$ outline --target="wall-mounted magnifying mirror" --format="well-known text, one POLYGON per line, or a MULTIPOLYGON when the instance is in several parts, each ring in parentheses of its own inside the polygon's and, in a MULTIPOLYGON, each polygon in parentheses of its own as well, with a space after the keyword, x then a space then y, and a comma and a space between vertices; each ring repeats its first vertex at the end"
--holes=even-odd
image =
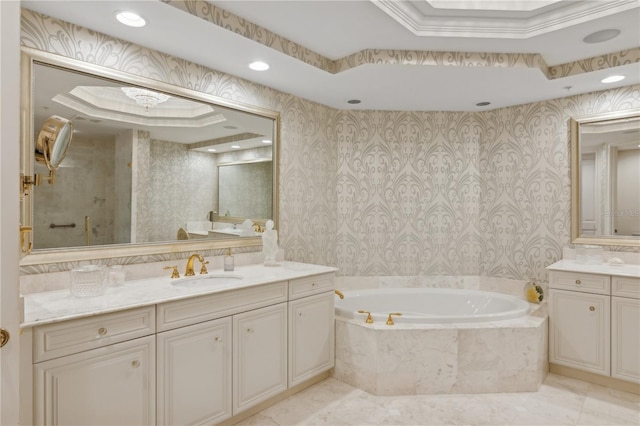
POLYGON ((22 223, 33 228, 33 252, 21 261, 23 265, 85 259, 121 256, 261 245, 260 234, 238 235, 236 228, 248 219, 259 225, 272 218, 277 224, 277 177, 278 113, 233 103, 204 93, 25 48, 23 75, 31 76, 28 87, 23 88, 23 103, 28 106, 23 145, 23 174, 28 175, 52 173, 60 166, 55 186, 37 186, 25 196, 22 223), (49 141, 69 137, 73 131, 73 145, 49 141), (51 114, 70 119, 73 125, 54 119, 51 114), (29 135, 37 135, 43 129, 36 141, 29 135))
POLYGON ((23 178, 23 193, 27 192, 32 185, 40 185, 43 179, 49 183, 54 185, 56 173, 67 153, 73 136, 73 125, 71 121, 65 118, 56 115, 52 115, 45 121, 40 130, 35 146, 34 158, 39 163, 45 165, 49 172, 48 176, 44 178, 39 174, 35 174, 33 178, 29 176, 23 178))
POLYGON ((45 164, 51 173, 55 174, 62 161, 65 157, 72 139, 73 129, 73 124, 68 120, 59 116, 54 115, 45 121, 40 131, 36 142, 35 155, 35 159, 42 164, 45 164))

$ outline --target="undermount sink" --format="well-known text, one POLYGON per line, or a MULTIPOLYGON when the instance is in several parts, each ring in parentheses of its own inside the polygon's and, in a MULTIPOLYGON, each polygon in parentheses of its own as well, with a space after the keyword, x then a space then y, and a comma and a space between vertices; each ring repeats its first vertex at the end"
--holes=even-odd
POLYGON ((173 286, 184 287, 197 286, 211 284, 229 284, 237 282, 237 280, 243 279, 243 275, 233 274, 206 274, 204 275, 200 275, 184 277, 172 280, 171 283, 173 286))

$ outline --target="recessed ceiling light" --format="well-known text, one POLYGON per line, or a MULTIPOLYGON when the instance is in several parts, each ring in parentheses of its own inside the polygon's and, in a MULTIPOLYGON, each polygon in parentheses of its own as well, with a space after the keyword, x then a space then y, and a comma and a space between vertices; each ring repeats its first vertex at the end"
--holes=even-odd
POLYGON ((618 36, 622 32, 617 29, 606 29, 604 30, 598 31, 590 34, 583 38, 584 43, 592 44, 601 43, 612 39, 618 36))
POLYGON ((261 61, 256 61, 249 64, 249 68, 256 71, 263 71, 268 70, 270 66, 266 63, 261 61))
POLYGON ((624 80, 626 76, 622 75, 611 75, 613 76, 609 76, 601 80, 602 83, 613 83, 624 80))
POLYGON ((486 106, 490 105, 490 102, 487 101, 484 101, 476 103, 476 106, 481 106, 479 107, 486 106))
POLYGON ((216 152, 216 149, 211 148, 207 150, 210 152, 216 152))
POLYGON ((273 142, 270 140, 262 140, 262 143, 266 144, 270 144, 273 142))
POLYGON ((142 27, 146 25, 146 20, 139 15, 133 12, 127 11, 123 11, 116 14, 116 19, 121 23, 128 26, 133 27, 142 27))
POLYGON ((236 149, 242 148, 240 146, 236 145, 232 145, 231 148, 236 149))
POLYGON ((357 99, 350 99, 352 100, 348 100, 347 103, 352 104, 360 104, 361 102, 361 100, 357 99))

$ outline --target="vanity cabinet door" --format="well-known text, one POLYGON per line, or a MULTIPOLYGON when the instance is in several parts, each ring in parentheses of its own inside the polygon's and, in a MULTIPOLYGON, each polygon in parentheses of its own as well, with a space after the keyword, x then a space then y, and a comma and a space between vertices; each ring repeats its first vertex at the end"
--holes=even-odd
POLYGON ((234 415, 287 389, 287 303, 282 303, 275 305, 235 315, 233 319, 233 351, 234 355, 233 376, 233 411, 234 415))
POLYGON ((294 386, 334 366, 334 293, 332 291, 313 296, 298 299, 289 303, 289 387, 294 386))
POLYGON ((612 348, 611 373, 612 377, 618 378, 624 380, 640 383, 640 300, 636 299, 617 297, 612 297, 612 348))
POLYGON ((157 363, 158 425, 185 425, 217 423, 231 416, 231 390, 232 368, 231 317, 227 317, 157 334, 157 363))
POLYGON ((35 424, 54 425, 155 425, 155 336, 149 336, 84 352, 34 364, 35 410, 35 424))
POLYGON ((605 375, 610 375, 610 296, 551 289, 550 294, 550 362, 605 375))

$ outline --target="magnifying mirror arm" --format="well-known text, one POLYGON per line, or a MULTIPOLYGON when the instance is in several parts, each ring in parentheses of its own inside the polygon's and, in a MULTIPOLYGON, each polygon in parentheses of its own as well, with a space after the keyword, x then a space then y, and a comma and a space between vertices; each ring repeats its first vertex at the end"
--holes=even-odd
POLYGON ((55 170, 50 170, 48 176, 44 176, 40 174, 35 174, 32 176, 26 176, 23 174, 21 174, 21 194, 24 196, 28 195, 33 186, 40 186, 45 181, 51 184, 55 183, 55 170))

